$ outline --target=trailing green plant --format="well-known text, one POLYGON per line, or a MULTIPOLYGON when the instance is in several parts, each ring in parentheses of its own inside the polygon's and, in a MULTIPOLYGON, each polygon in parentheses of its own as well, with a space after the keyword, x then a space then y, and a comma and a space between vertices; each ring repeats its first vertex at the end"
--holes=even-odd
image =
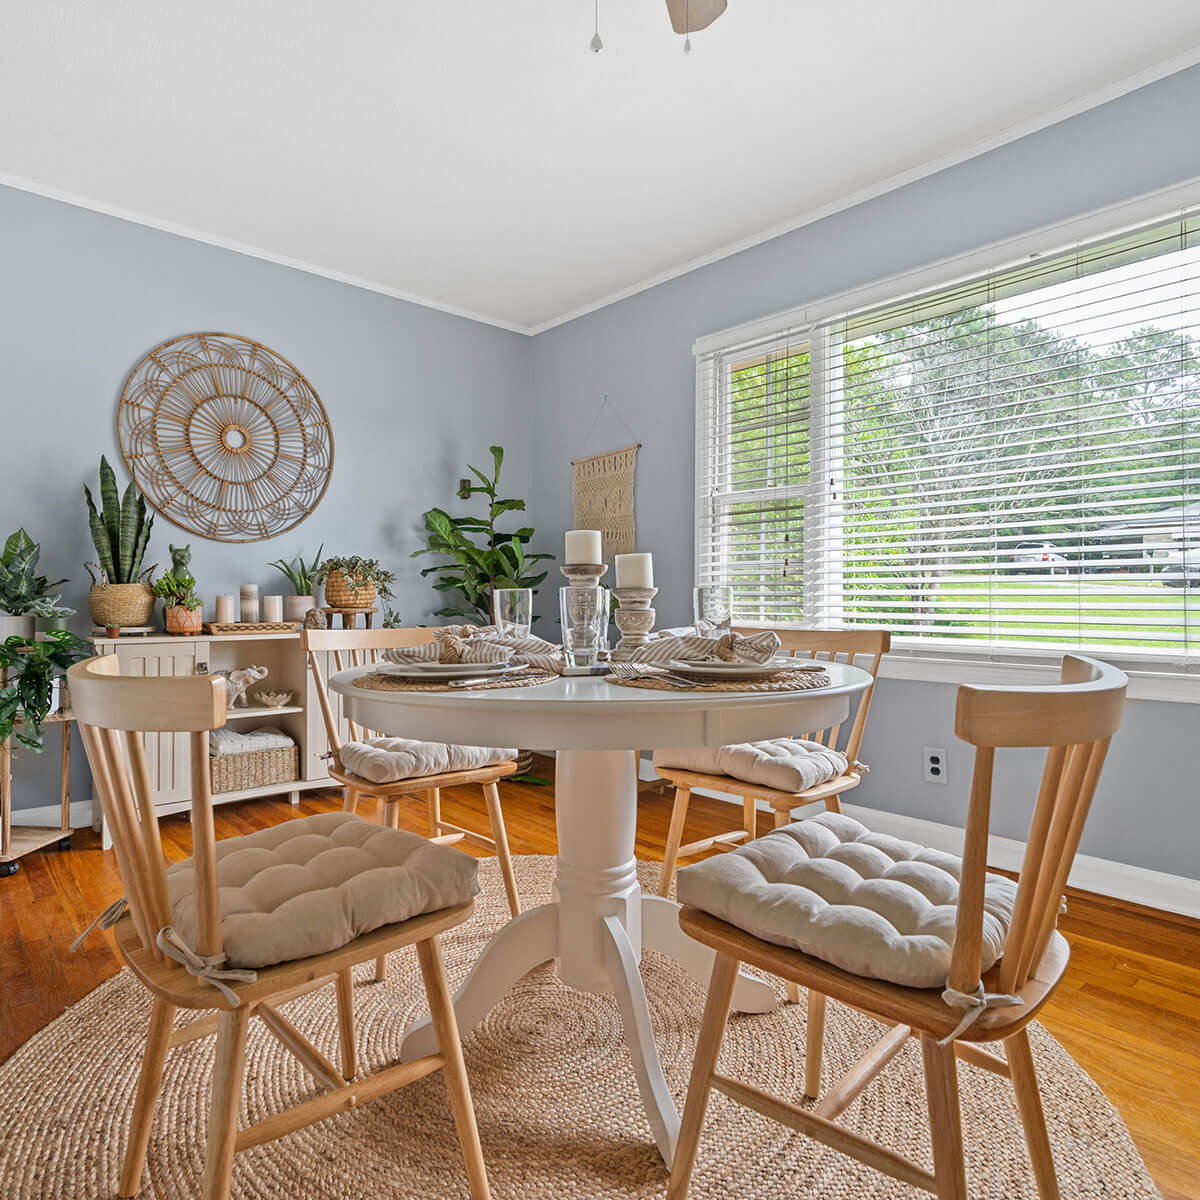
POLYGON ((126 488, 123 497, 119 498, 115 472, 102 454, 99 467, 101 508, 98 512, 88 485, 83 485, 88 509, 89 523, 103 582, 121 584, 137 582, 145 572, 141 568, 155 517, 148 515, 145 498, 132 480, 126 488))
POLYGON ((33 612, 35 604, 46 596, 51 588, 67 580, 50 582, 46 576, 37 574, 41 546, 32 539, 23 527, 9 536, 0 555, 0 610, 14 616, 18 616, 33 612))
POLYGON ((442 554, 453 561, 423 569, 422 576, 438 575, 432 587, 440 593, 459 593, 465 603, 437 610, 437 615, 462 617, 479 624, 492 623, 492 590, 499 588, 536 588, 546 579, 547 571, 529 573, 530 565, 554 556, 525 551, 535 531, 526 526, 510 532, 497 530, 496 521, 506 513, 526 510, 525 500, 499 497, 499 482, 504 453, 503 446, 490 446, 494 467, 490 476, 471 465, 469 469, 481 483, 467 487, 467 495, 481 494, 487 498, 487 516, 452 516, 440 508, 432 508, 424 514, 428 545, 412 555, 442 554))
POLYGON ((400 612, 389 606, 385 606, 382 623, 384 628, 400 628, 404 625, 400 612))
POLYGON ((90 644, 68 631, 57 629, 35 640, 11 636, 0 644, 0 667, 7 671, 8 682, 0 691, 0 743, 15 735, 16 741, 36 754, 43 750, 43 724, 50 711, 53 695, 53 680, 58 673, 93 653, 90 644), (24 717, 23 725, 16 727, 19 715, 24 717))
POLYGON ((315 581, 312 575, 320 565, 323 548, 322 543, 311 563, 306 564, 302 556, 297 555, 291 564, 282 559, 267 564, 278 570, 286 576, 293 587, 297 596, 314 595, 315 581))
POLYGON ((159 577, 151 587, 155 596, 163 599, 166 607, 181 607, 191 611, 201 607, 202 601, 195 594, 195 579, 188 574, 178 575, 169 571, 159 577))
POLYGON ((392 598, 391 584, 395 582, 395 574, 383 568, 378 559, 355 556, 328 557, 311 571, 311 581, 323 585, 332 573, 340 572, 352 588, 357 589, 373 583, 379 598, 392 598))

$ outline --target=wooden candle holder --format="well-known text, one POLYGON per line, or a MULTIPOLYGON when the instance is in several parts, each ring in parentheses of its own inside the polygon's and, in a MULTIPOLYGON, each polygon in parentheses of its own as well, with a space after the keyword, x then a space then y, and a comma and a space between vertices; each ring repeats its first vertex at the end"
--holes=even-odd
POLYGON ((614 588, 613 592, 619 603, 614 619, 622 635, 621 639, 613 653, 614 657, 627 658, 635 657, 637 648, 648 642, 655 623, 655 611, 650 605, 658 590, 653 587, 646 588, 636 587, 632 588, 614 588))
POLYGON ((560 564, 560 572, 566 577, 568 586, 573 587, 582 587, 598 585, 600 580, 608 570, 608 564, 572 564, 560 564))

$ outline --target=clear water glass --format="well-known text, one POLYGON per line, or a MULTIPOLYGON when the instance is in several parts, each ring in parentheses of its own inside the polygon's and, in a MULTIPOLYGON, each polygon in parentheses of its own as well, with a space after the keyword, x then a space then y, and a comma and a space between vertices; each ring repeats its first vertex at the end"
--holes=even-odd
POLYGON ((693 600, 694 622, 698 633, 707 635, 728 632, 732 624, 733 588, 729 585, 708 585, 693 589, 693 600))
POLYGON ((533 591, 528 588, 495 588, 492 593, 493 607, 493 617, 498 633, 502 636, 522 639, 529 638, 532 620, 533 591))
POLYGON ((564 652, 569 667, 589 667, 596 664, 600 650, 606 647, 610 608, 609 590, 597 585, 582 587, 563 587, 559 589, 560 601, 560 615, 564 652))

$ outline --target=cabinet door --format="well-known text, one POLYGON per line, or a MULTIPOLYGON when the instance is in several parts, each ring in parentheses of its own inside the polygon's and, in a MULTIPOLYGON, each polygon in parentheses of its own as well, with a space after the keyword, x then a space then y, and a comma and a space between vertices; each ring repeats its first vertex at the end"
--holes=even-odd
MULTIPOLYGON (((198 663, 207 672, 208 656, 208 642, 204 639, 182 639, 177 643, 140 643, 132 638, 121 642, 117 648, 122 674, 137 677, 170 677, 196 674, 198 663)), ((152 786, 156 794, 156 804, 163 805, 189 801, 191 792, 189 747, 187 733, 147 733, 143 735, 152 786)))

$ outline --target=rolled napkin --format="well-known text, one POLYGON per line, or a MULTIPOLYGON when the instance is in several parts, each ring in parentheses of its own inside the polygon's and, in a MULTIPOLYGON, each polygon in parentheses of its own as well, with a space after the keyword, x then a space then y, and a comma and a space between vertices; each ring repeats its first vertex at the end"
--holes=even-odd
POLYGON ((623 650, 619 647, 612 653, 615 661, 664 662, 674 659, 705 660, 754 663, 765 663, 779 652, 781 644, 778 635, 769 629, 748 635, 730 633, 717 637, 694 635, 673 636, 653 638, 644 644, 623 650))
POLYGON ((538 670, 560 673, 566 668, 561 648, 543 639, 531 636, 520 638, 500 635, 495 626, 444 626, 434 631, 434 641, 417 646, 384 651, 383 657, 388 661, 400 665, 428 662, 478 664, 500 662, 529 666, 538 670))

